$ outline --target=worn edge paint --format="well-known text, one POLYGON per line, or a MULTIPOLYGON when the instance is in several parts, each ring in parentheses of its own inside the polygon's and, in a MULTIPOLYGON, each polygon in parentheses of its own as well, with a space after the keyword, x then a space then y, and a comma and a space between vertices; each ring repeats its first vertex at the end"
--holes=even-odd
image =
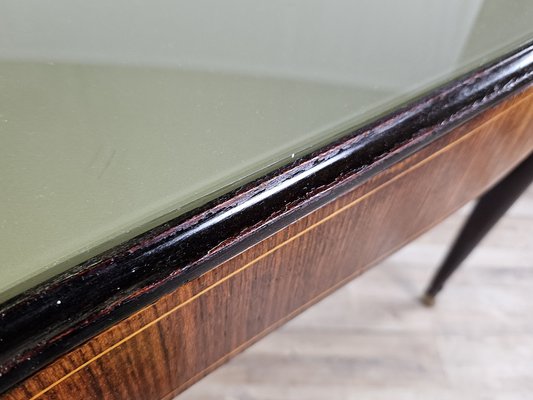
POLYGON ((379 172, 411 154, 487 108, 528 86, 533 81, 533 41, 520 48, 447 84, 432 90, 427 94, 349 133, 342 138, 292 163, 147 232, 81 264, 0 305, 0 394, 55 359, 122 319, 247 248, 306 214, 331 201, 379 172))

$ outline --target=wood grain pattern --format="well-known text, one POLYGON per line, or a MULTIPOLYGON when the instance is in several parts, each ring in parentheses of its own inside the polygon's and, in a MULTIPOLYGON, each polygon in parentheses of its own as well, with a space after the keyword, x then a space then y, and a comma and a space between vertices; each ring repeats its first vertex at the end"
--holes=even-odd
POLYGON ((466 202, 476 197, 533 150, 533 91, 529 90, 468 122, 411 156, 383 171, 348 193, 299 220, 204 274, 85 343, 42 370, 6 394, 3 399, 151 399, 170 398, 267 333, 318 300, 364 271, 441 220, 466 202))
POLYGON ((336 199, 448 133, 455 127, 527 87, 533 80, 533 43, 530 42, 457 78, 430 90, 425 94, 357 127, 353 127, 336 140, 297 160, 214 200, 72 268, 0 305, 0 394, 4 392, 33 373, 104 330, 205 272, 216 267, 305 215, 336 199))
POLYGON ((455 241, 448 255, 432 280, 422 299, 423 303, 428 306, 433 306, 435 302, 435 297, 442 289, 448 279, 470 254, 478 244, 513 204, 526 190, 533 180, 533 154, 523 161, 504 178, 479 198, 475 207, 455 241))
POLYGON ((533 186, 531 186, 469 257, 440 296, 436 307, 428 309, 420 305, 419 298, 435 270, 443 259, 473 206, 471 202, 359 278, 352 281, 264 338, 177 396, 178 400, 325 400, 359 399, 386 400, 529 400, 533 385, 533 320, 531 316, 531 294, 533 290, 533 186))

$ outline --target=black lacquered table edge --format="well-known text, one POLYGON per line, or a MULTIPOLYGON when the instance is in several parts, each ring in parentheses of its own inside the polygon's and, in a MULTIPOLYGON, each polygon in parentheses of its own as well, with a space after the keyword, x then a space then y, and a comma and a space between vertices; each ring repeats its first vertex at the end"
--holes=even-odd
POLYGON ((442 86, 436 88, 403 106, 383 115, 348 133, 340 139, 269 174, 239 188, 91 259, 7 301, 0 306, 0 394, 36 371, 100 332, 231 257, 302 216, 333 200, 354 187, 447 133, 453 128, 529 85, 533 80, 533 42, 529 43, 442 86))

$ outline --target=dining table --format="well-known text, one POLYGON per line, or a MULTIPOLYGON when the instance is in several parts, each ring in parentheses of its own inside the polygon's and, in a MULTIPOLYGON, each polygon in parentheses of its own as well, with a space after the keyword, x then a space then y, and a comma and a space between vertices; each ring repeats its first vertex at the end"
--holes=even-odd
MULTIPOLYGON (((450 276, 533 180, 533 2, 526 0, 354 0, 196 0, 92 0, 0 0, 0 396, 1 400, 92 399, 171 399, 240 352, 347 283, 404 246, 474 199, 477 203, 450 251, 422 296, 420 307, 433 305, 450 276)), ((434 268, 439 259, 427 258, 428 268, 434 268)))

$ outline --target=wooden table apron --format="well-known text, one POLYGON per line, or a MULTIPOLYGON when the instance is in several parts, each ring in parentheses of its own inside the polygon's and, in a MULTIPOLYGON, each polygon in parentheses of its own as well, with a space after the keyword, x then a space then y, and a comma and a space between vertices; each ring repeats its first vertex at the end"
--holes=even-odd
POLYGON ((169 399, 251 344, 415 238, 488 188, 533 151, 533 89, 528 89, 463 124, 419 151, 386 169, 342 196, 294 222, 213 269, 191 281, 96 336, 33 375, 4 395, 3 399, 169 399))

